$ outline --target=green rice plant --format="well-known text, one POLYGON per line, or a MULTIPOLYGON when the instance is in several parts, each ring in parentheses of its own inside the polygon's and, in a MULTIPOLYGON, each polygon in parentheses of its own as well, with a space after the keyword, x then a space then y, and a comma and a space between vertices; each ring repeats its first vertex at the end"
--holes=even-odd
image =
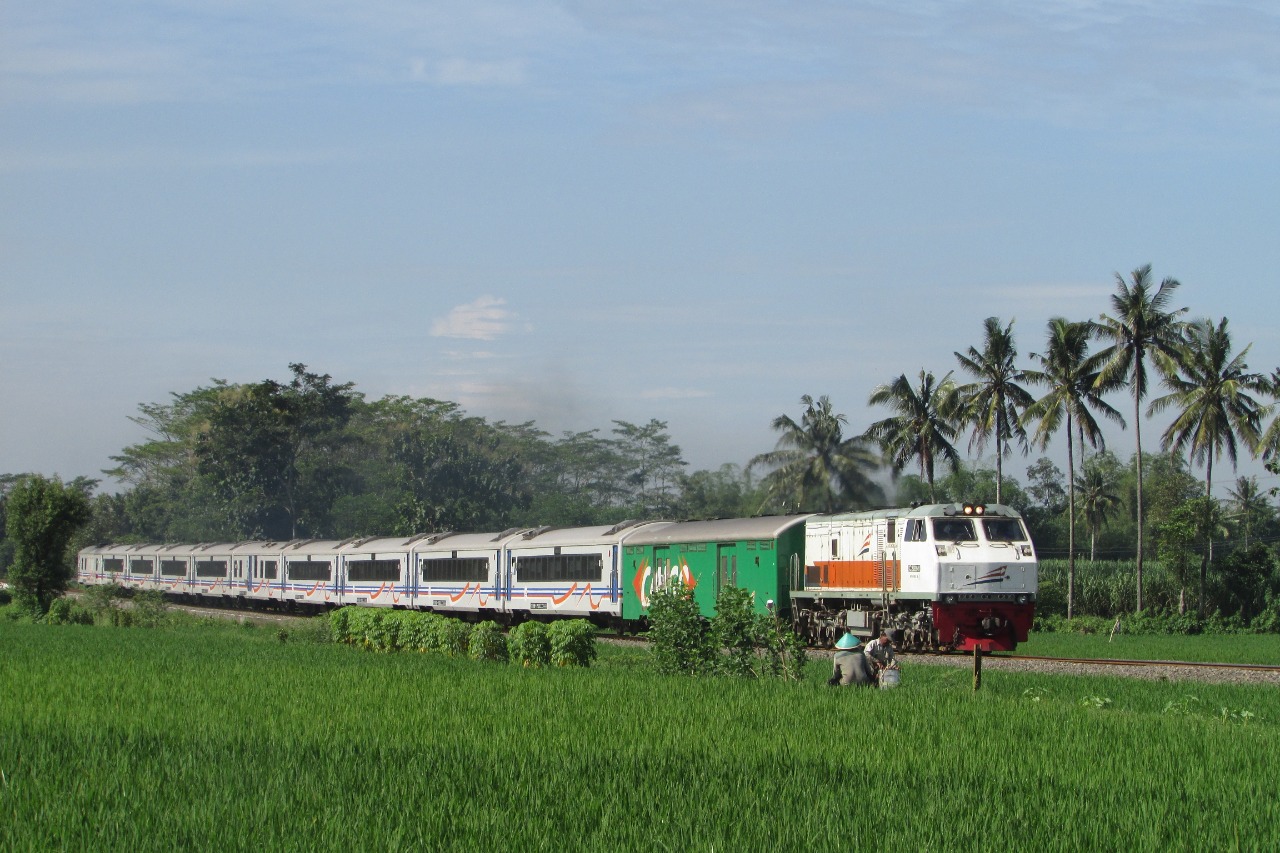
POLYGON ((547 626, 543 623, 535 621, 525 621, 514 627, 509 633, 508 642, 512 661, 524 667, 539 667, 551 665, 551 645, 547 626))
POLYGON ((233 625, 194 623, 142 631, 0 622, 0 815, 0 849, 170 850, 175 849, 488 849, 498 840, 515 849, 583 851, 759 849, 764 826, 770 848, 799 851, 835 839, 871 838, 883 849, 976 850, 1010 842, 1033 849, 1276 849, 1280 844, 1280 802, 1257 794, 1280 746, 1280 693, 1270 686, 1202 685, 1194 690, 1209 712, 1185 716, 1163 713, 1164 704, 1188 694, 1183 684, 989 670, 977 695, 966 669, 907 662, 902 686, 890 692, 827 689, 828 660, 810 660, 805 680, 671 678, 635 664, 632 649, 603 652, 591 669, 502 667, 438 655, 366 655, 344 644, 279 643, 270 631, 243 632, 233 625), (892 801, 892 813, 853 806, 872 780, 892 801), (1081 695, 1113 699, 1106 714, 1078 706, 1081 695), (1024 695, 1033 686, 1044 690, 1038 703, 1024 695))

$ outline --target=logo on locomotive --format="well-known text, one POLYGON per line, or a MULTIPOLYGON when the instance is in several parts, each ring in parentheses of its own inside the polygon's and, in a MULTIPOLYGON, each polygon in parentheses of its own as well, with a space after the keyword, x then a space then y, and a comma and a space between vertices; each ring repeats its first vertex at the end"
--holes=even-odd
POLYGON ((691 590, 696 587, 697 581, 686 561, 682 558, 674 565, 669 562, 664 566, 650 566, 647 557, 638 564, 633 580, 633 586, 642 607, 646 609, 650 606, 650 594, 671 584, 678 583, 691 590))
POLYGON ((974 586, 1001 583, 1008 579, 1008 571, 1007 566, 1000 566, 984 574, 964 586, 974 586))

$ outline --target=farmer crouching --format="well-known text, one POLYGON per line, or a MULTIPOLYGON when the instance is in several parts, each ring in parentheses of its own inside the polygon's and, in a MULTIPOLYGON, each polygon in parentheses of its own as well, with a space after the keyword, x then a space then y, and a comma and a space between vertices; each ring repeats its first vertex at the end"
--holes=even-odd
POLYGON ((872 675, 860 641, 857 637, 850 633, 846 633, 836 642, 833 663, 833 674, 828 683, 831 685, 850 686, 854 685, 865 686, 872 684, 872 675))

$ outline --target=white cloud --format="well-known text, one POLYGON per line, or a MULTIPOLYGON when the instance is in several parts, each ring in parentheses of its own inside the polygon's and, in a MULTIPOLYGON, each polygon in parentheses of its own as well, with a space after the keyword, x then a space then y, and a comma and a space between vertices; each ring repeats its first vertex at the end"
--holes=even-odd
POLYGON ((525 82, 525 63, 521 60, 477 61, 460 58, 449 58, 430 65, 426 60, 416 59, 411 63, 412 76, 417 80, 423 80, 446 86, 518 86, 525 82))
POLYGON ((447 316, 437 320, 431 325, 430 336, 478 340, 494 340, 504 334, 510 329, 512 313, 505 309, 506 300, 486 295, 470 303, 458 306, 451 310, 447 316))

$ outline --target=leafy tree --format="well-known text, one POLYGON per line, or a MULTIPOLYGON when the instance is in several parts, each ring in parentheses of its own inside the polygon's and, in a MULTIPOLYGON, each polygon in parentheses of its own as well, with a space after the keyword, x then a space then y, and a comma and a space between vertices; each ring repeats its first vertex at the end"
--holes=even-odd
POLYGON ((1120 379, 1127 381, 1134 400, 1136 483, 1136 610, 1143 609, 1142 587, 1144 520, 1143 479, 1143 456, 1141 438, 1141 403, 1148 393, 1147 357, 1151 356, 1167 368, 1176 356, 1181 340, 1183 322, 1178 319, 1187 308, 1169 309, 1174 292, 1180 285, 1176 279, 1167 278, 1152 292, 1151 264, 1132 271, 1129 283, 1116 272, 1117 292, 1110 297, 1114 315, 1102 314, 1095 333, 1112 343, 1103 351, 1107 359, 1101 378, 1105 383, 1120 379))
POLYGON ((151 435, 147 441, 127 447, 118 455, 111 457, 116 466, 104 472, 130 486, 120 507, 95 506, 95 521, 89 526, 101 532, 101 539, 136 537, 148 541, 208 541, 235 537, 238 533, 227 522, 209 481, 198 472, 196 447, 200 434, 208 428, 210 415, 222 397, 235 391, 224 380, 214 380, 212 385, 181 394, 173 393, 168 404, 150 403, 139 405, 139 413, 129 419, 151 435), (100 517, 99 510, 111 510, 100 517))
POLYGON ((394 531, 404 535, 445 530, 477 530, 504 526, 511 513, 529 500, 520 488, 523 479, 520 462, 503 448, 497 435, 479 419, 457 418, 442 424, 426 425, 402 434, 394 445, 392 459, 401 486, 401 498, 397 508, 399 519, 394 531))
POLYGON ((1081 474, 1077 477, 1074 487, 1090 538, 1090 561, 1097 561, 1097 536, 1123 504, 1118 492, 1117 462, 1111 454, 1107 453, 1093 458, 1084 463, 1081 474))
POLYGON ((1025 514, 1032 503, 1016 478, 1001 475, 993 468, 963 464, 938 482, 939 499, 944 502, 979 503, 1001 503, 1025 514), (999 481, 1001 498, 997 501, 997 485, 999 481))
POLYGON ((1148 410, 1150 415, 1176 407, 1177 416, 1162 436, 1162 449, 1189 454, 1192 460, 1202 462, 1206 469, 1205 496, 1211 496, 1213 461, 1225 452, 1234 469, 1237 459, 1238 440, 1244 442, 1247 449, 1252 449, 1259 442, 1261 404, 1248 393, 1266 390, 1267 385, 1264 376, 1249 372, 1245 359, 1250 345, 1233 357, 1230 335, 1225 317, 1216 326, 1208 319, 1187 325, 1184 344, 1177 351, 1176 370, 1165 375, 1164 382, 1171 392, 1152 401, 1148 410))
POLYGON ((271 380, 224 390, 209 414, 208 428, 200 434, 196 449, 199 472, 208 478, 238 534, 249 537, 288 538, 324 530, 332 503, 344 486, 349 472, 333 462, 336 451, 348 440, 345 430, 358 396, 350 383, 333 386, 330 376, 310 373, 303 364, 290 364, 294 379, 285 386, 271 380))
POLYGON ((1192 554, 1199 553, 1199 576, 1197 613, 1202 619, 1205 614, 1206 580, 1213 538, 1227 536, 1221 505, 1212 497, 1198 496, 1189 499, 1171 510, 1157 525, 1161 535, 1158 541, 1161 555, 1170 557, 1170 564, 1180 582, 1179 611, 1185 612, 1185 591, 1188 579, 1188 565, 1192 554))
POLYGON ((67 546, 76 530, 90 519, 89 501, 83 488, 65 484, 58 478, 49 479, 36 475, 24 479, 10 490, 5 500, 6 532, 14 545, 14 559, 8 575, 16 602, 25 609, 41 615, 47 612, 52 601, 64 592, 72 576, 72 565, 67 556, 67 546))
POLYGON ((912 384, 903 373, 891 382, 877 386, 869 396, 868 405, 885 405, 899 414, 872 424, 863 435, 878 442, 895 475, 900 472, 914 459, 919 465, 920 476, 928 485, 930 503, 937 503, 935 484, 935 461, 940 457, 955 471, 960 462, 959 454, 952 443, 959 432, 951 417, 955 402, 955 385, 949 373, 937 382, 933 374, 921 369, 918 384, 912 384))
POLYGON ((1025 373, 1015 365, 1017 353, 1012 332, 1013 321, 1002 327, 998 318, 989 316, 984 322, 983 350, 970 347, 966 354, 954 352, 960 366, 974 377, 975 382, 958 387, 960 419, 973 428, 969 450, 981 453, 988 440, 994 439, 995 447, 996 481, 995 503, 1002 503, 1003 460, 1011 443, 1016 443, 1026 452, 1027 438, 1020 413, 1034 402, 1030 393, 1018 383, 1025 381, 1025 373))
POLYGON ((630 498, 629 502, 638 514, 646 516, 668 514, 676 502, 675 488, 681 474, 687 465, 678 446, 671 443, 665 421, 653 419, 643 426, 620 420, 614 420, 617 452, 624 470, 624 479, 630 498))
POLYGON ((866 506, 883 500, 883 492, 867 473, 877 467, 878 459, 868 448, 868 440, 860 436, 845 438, 843 430, 847 420, 843 414, 835 413, 829 400, 825 395, 816 400, 805 394, 800 401, 806 407, 799 423, 784 413, 773 420, 771 427, 780 434, 775 450, 758 455, 750 461, 749 467, 762 466, 772 469, 762 480, 771 499, 781 508, 794 511, 815 510, 831 512, 841 508, 866 506))
POLYGON ((676 509, 678 517, 698 519, 744 517, 756 514, 764 498, 764 493, 748 473, 739 466, 729 463, 714 471, 700 470, 680 477, 679 488, 679 501, 676 509))
POLYGON ((1048 514, 1058 514, 1067 508, 1067 496, 1068 490, 1064 485, 1063 472, 1047 457, 1041 457, 1032 465, 1027 468, 1027 484, 1025 491, 1031 503, 1032 508, 1040 508, 1048 514))
POLYGON ((1051 437, 1061 427, 1065 427, 1067 442, 1068 577, 1067 616, 1072 619, 1075 582, 1075 495, 1074 428, 1080 430, 1082 450, 1085 439, 1094 447, 1105 446, 1100 426, 1093 414, 1093 409, 1124 426, 1123 417, 1101 397, 1102 393, 1114 387, 1117 382, 1101 383, 1101 371, 1106 359, 1103 353, 1088 354, 1092 324, 1055 317, 1049 321, 1045 354, 1032 353, 1030 358, 1042 365, 1043 370, 1025 372, 1027 382, 1047 387, 1048 393, 1025 409, 1024 420, 1038 422, 1031 440, 1042 449, 1046 448, 1051 437))
POLYGON ((1217 573, 1221 576, 1226 599, 1223 603, 1237 614, 1243 620, 1251 620, 1265 608, 1268 597, 1276 595, 1279 578, 1275 552, 1261 542, 1234 548, 1215 564, 1217 573))

